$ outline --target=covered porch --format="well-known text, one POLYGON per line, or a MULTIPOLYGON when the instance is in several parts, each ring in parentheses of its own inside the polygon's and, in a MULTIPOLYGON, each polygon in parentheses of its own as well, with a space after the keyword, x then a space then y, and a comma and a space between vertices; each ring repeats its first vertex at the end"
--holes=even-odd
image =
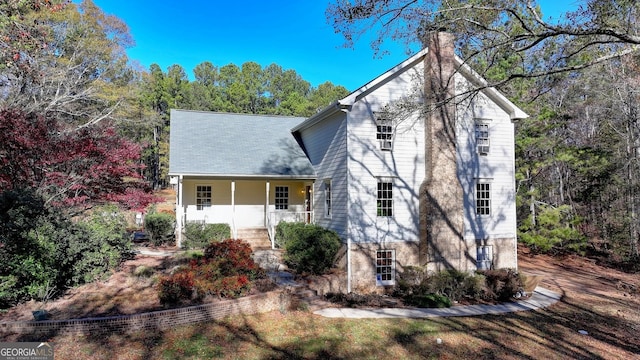
POLYGON ((187 222, 214 223, 227 223, 231 229, 231 237, 238 238, 238 230, 247 229, 267 229, 272 248, 275 247, 275 227, 281 221, 314 223, 312 186, 314 178, 296 178, 288 176, 265 178, 237 177, 222 177, 179 175, 173 177, 172 181, 176 187, 176 238, 177 246, 181 248, 183 237, 184 227, 187 222))

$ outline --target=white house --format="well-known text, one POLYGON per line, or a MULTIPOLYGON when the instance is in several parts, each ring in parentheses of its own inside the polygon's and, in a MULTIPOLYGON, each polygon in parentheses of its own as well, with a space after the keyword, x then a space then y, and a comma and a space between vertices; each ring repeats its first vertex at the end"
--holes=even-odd
POLYGON ((182 241, 185 222, 226 223, 230 225, 233 237, 245 238, 251 233, 261 230, 272 230, 280 220, 312 222, 311 186, 315 178, 315 172, 290 133, 290 129, 304 120, 305 118, 261 115, 234 114, 179 110, 171 110, 170 155, 169 175, 176 188, 176 236, 179 247, 182 241))
MULTIPOLYGON (((239 133, 220 135, 215 130, 229 125, 199 125, 201 132, 173 134, 177 126, 194 118, 246 116, 173 111, 171 115, 171 158, 170 175, 180 178, 177 223, 202 218, 201 190, 213 183, 212 211, 216 213, 215 189, 221 187, 232 197, 221 197, 221 204, 237 228, 241 226, 238 213, 262 213, 263 222, 242 223, 253 226, 269 225, 269 212, 277 211, 278 192, 274 186, 287 186, 289 204, 296 204, 295 211, 305 214, 302 219, 336 231, 346 245, 339 263, 346 273, 342 289, 347 291, 370 292, 395 283, 396 273, 406 266, 424 265, 433 270, 451 268, 466 271, 485 268, 517 268, 516 238, 514 121, 528 116, 495 89, 487 87, 478 92, 468 90, 486 83, 453 53, 453 38, 448 34, 439 33, 432 36, 428 47, 355 91, 307 119, 288 118, 291 125, 287 140, 289 154, 295 154, 296 164, 305 164, 304 171, 279 171, 255 174, 248 169, 232 169, 242 162, 238 154, 264 155, 241 148, 256 141, 281 139, 279 135, 255 134, 243 126, 239 133), (186 152, 181 147, 201 137, 209 137, 208 131, 214 131, 214 139, 222 136, 233 139, 229 155, 206 152, 206 161, 200 155, 214 140, 202 141, 186 152), (206 169, 185 171, 189 163, 203 161, 226 169, 213 175, 206 169), (250 193, 262 202, 243 200, 241 209, 239 199, 250 193), (309 165, 300 158, 300 149, 305 153, 309 165), (174 152, 180 153, 181 159, 174 159, 174 152)), ((218 222, 226 219, 209 214, 205 221, 218 222)), ((261 129, 273 127, 256 121, 255 126, 261 129)), ((262 167, 269 168, 269 161, 261 157, 262 167)))

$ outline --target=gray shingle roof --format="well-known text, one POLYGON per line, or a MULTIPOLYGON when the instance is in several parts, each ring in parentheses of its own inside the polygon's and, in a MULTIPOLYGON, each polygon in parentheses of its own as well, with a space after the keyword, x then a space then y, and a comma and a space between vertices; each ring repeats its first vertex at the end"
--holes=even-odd
POLYGON ((181 110, 171 110, 170 119, 170 174, 177 174, 256 176, 293 176, 314 177, 315 173, 310 163, 291 134, 290 130, 306 119, 301 117, 293 117, 204 112, 181 110))

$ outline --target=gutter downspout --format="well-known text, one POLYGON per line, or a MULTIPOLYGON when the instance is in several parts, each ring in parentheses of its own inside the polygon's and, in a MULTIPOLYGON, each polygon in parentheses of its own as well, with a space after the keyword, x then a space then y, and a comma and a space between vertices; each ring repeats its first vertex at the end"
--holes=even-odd
POLYGON ((352 291, 352 281, 351 260, 351 237, 347 235, 347 293, 351 293, 352 291))

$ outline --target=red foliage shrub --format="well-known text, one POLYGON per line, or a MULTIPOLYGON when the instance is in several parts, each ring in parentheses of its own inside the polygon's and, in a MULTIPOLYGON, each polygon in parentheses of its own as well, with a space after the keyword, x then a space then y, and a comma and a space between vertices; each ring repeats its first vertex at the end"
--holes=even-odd
POLYGON ((215 295, 221 298, 236 298, 245 295, 249 290, 251 286, 251 282, 246 275, 232 275, 234 276, 229 276, 212 279, 208 281, 199 281, 197 284, 199 293, 202 292, 211 295, 215 295))
POLYGON ((204 258, 200 260, 193 260, 189 263, 189 267, 169 277, 161 279, 158 287, 162 304, 175 304, 182 300, 187 300, 194 297, 194 290, 196 298, 208 295, 214 295, 220 297, 235 298, 247 294, 251 287, 251 281, 265 277, 264 271, 251 259, 252 252, 249 244, 241 240, 228 239, 221 242, 213 243, 206 247, 204 258))
POLYGON ((216 262, 220 268, 220 272, 225 276, 238 275, 247 275, 252 280, 263 277, 265 272, 258 266, 252 258, 252 251, 250 245, 246 242, 242 240, 227 239, 223 241, 209 244, 204 250, 204 262, 216 262))
POLYGON ((193 271, 182 271, 160 278, 158 285, 158 294, 161 304, 176 304, 183 300, 189 300, 192 296, 195 284, 194 275, 193 271))

